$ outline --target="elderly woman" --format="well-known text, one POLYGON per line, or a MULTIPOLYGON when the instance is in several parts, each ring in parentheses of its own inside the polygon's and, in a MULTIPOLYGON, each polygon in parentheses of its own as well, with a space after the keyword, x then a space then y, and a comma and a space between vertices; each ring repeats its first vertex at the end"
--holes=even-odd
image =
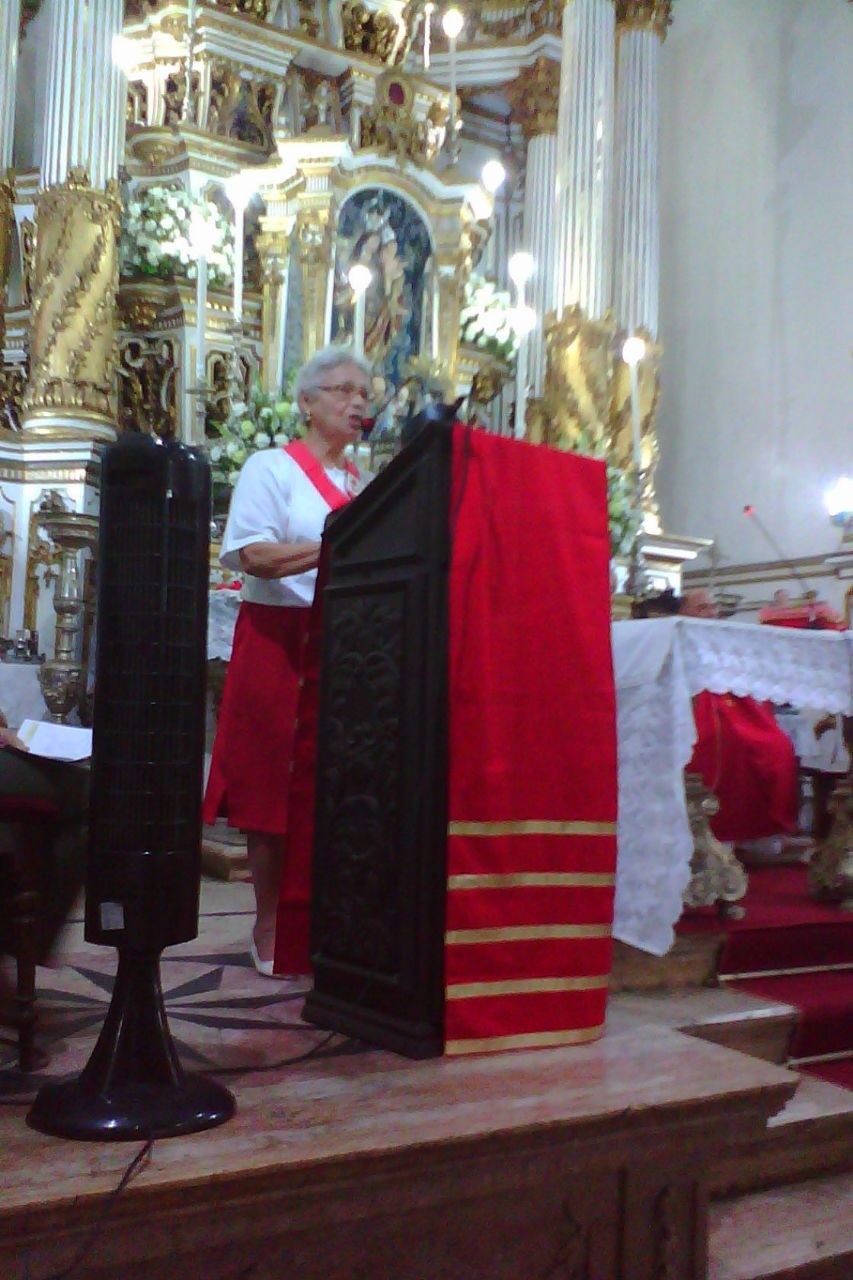
POLYGON ((371 368, 348 348, 330 347, 315 354, 303 367, 296 381, 296 397, 307 429, 304 438, 281 449, 260 450, 246 461, 233 495, 221 552, 222 565, 244 574, 243 595, 223 697, 204 809, 206 822, 226 815, 230 825, 245 830, 256 901, 256 920, 249 949, 258 972, 272 977, 277 905, 287 823, 287 785, 293 744, 303 645, 313 595, 323 527, 330 512, 346 503, 358 488, 358 473, 343 452, 359 440, 371 394, 371 368))

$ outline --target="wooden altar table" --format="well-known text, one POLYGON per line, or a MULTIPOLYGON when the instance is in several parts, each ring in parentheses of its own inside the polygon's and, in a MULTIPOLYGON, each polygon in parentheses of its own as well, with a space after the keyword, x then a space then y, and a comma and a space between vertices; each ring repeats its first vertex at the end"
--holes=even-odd
POLYGON ((619 781, 618 862, 613 935, 620 941, 656 955, 665 955, 674 941, 673 929, 683 910, 683 894, 689 880, 693 844, 682 778, 696 739, 691 698, 703 690, 818 707, 830 712, 853 713, 853 633, 798 630, 731 621, 686 618, 668 618, 614 623, 612 631, 618 714, 619 781))

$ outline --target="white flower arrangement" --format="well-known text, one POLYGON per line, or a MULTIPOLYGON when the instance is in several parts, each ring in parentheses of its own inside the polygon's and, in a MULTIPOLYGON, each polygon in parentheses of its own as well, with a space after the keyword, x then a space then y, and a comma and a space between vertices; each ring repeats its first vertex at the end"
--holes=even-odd
POLYGON ((251 454, 263 449, 286 446, 289 442, 304 435, 304 426, 298 406, 293 395, 295 372, 288 376, 285 387, 280 394, 268 394, 256 383, 247 401, 234 403, 228 418, 224 423, 208 422, 208 429, 216 437, 209 443, 209 454, 214 484, 227 491, 236 484, 241 468, 251 454))
POLYGON ((517 354, 519 340, 512 323, 513 308, 509 292, 498 289, 495 283, 477 275, 472 275, 466 285, 463 305, 460 315, 461 343, 475 346, 511 363, 517 354))
POLYGON ((210 226, 212 246, 207 258, 210 284, 214 287, 229 285, 233 279, 234 267, 233 227, 218 206, 210 200, 193 197, 182 188, 156 185, 137 191, 128 202, 123 213, 120 247, 120 262, 122 275, 142 274, 160 279, 186 278, 192 281, 197 275, 196 256, 190 237, 192 215, 199 215, 210 226))

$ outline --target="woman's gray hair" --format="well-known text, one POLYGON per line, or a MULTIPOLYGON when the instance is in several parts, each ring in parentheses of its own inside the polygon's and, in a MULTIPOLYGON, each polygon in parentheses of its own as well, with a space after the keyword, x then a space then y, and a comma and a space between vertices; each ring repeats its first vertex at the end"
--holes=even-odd
POLYGON ((296 379, 294 390, 294 398, 298 401, 302 393, 314 391, 321 386, 325 375, 344 365, 355 365, 366 374, 369 381, 372 377, 373 371, 368 361, 358 354, 351 346, 330 345, 315 353, 302 367, 296 379))

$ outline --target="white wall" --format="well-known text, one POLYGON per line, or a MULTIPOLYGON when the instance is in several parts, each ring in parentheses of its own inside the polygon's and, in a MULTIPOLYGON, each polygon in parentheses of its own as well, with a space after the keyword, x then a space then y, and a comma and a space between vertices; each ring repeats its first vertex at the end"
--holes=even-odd
POLYGON ((853 473, 853 5, 846 0, 677 0, 661 63, 662 290, 660 331, 665 348, 660 422, 661 456, 658 487, 665 527, 673 532, 718 538, 724 566, 777 559, 754 523, 743 517, 743 506, 751 502, 789 557, 822 555, 837 548, 840 533, 828 521, 821 501, 824 490, 841 472, 853 473))

